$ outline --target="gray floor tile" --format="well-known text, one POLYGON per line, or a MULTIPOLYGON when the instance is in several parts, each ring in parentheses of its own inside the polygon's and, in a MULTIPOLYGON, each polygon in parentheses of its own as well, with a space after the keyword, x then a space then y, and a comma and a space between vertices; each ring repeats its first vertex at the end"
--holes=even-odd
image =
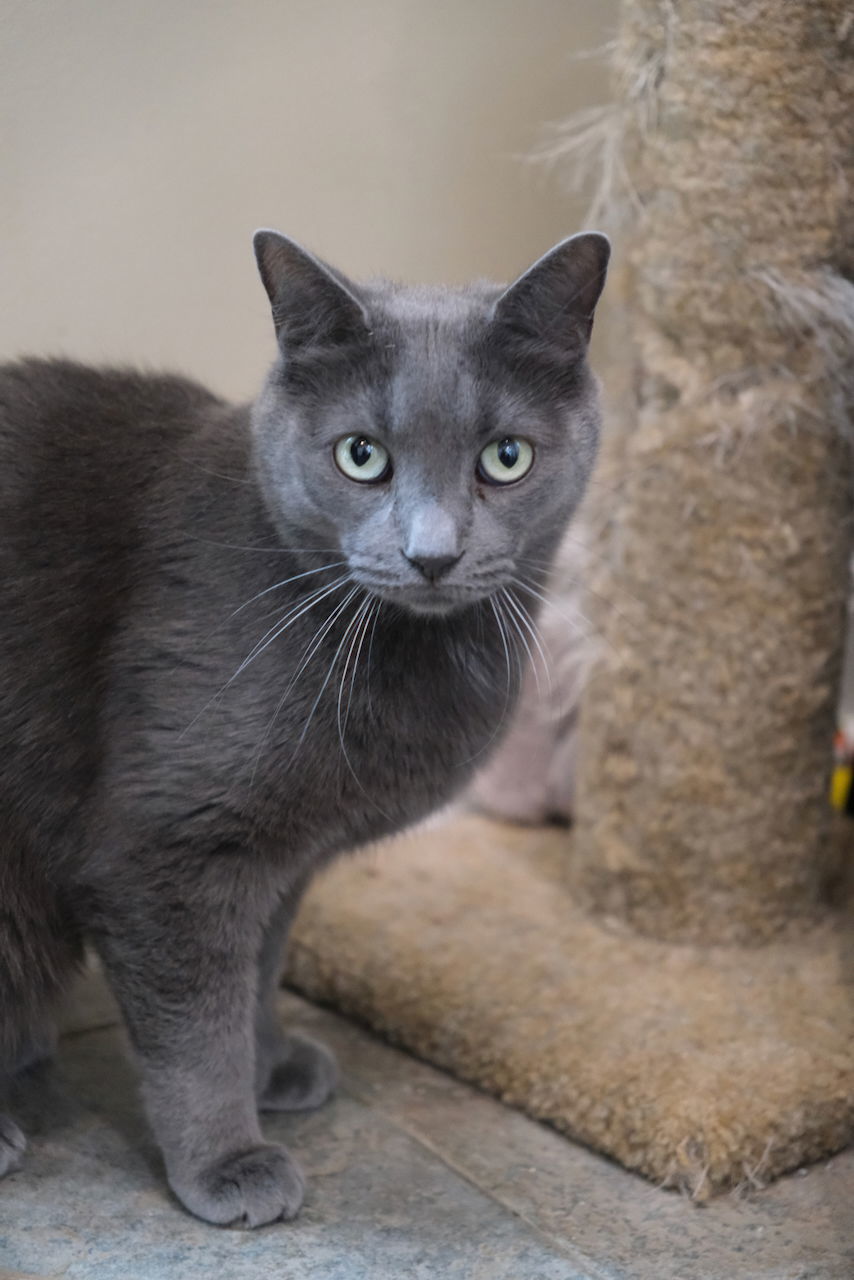
POLYGON ((318 1113, 267 1119, 267 1132, 292 1146, 310 1179, 307 1203, 299 1221, 251 1233, 217 1229, 191 1219, 170 1197, 140 1110, 110 999, 96 978, 85 984, 67 1015, 61 1069, 48 1085, 22 1099, 32 1139, 26 1169, 0 1185, 0 1279, 22 1275, 86 1280, 184 1280, 221 1273, 225 1280, 278 1276, 291 1280, 396 1280, 447 1277, 469 1280, 850 1280, 854 1275, 854 1151, 758 1192, 718 1199, 704 1209, 657 1189, 484 1095, 386 1045, 337 1016, 283 992, 282 1015, 332 1044, 342 1061, 345 1081, 338 1099, 318 1113))
POLYGON ((156 1154, 147 1135, 115 1029, 76 1036, 64 1045, 62 1080, 55 1083, 39 1124, 30 1119, 31 1147, 24 1172, 8 1179, 0 1190, 0 1259, 19 1272, 81 1280, 181 1280, 218 1273, 237 1280, 285 1274, 289 1280, 342 1280, 445 1276, 489 1280, 534 1276, 549 1280, 581 1280, 581 1274, 561 1249, 462 1178, 410 1136, 346 1091, 320 1114, 272 1118, 265 1128, 271 1137, 288 1142, 302 1162, 311 1184, 307 1203, 298 1223, 273 1226, 253 1233, 216 1229, 194 1220, 168 1198, 156 1154))
POLYGON ((601 1272, 618 1280, 854 1280, 854 1149, 761 1189, 761 1169, 738 1191, 699 1207, 678 1194, 663 1191, 595 1153, 566 1141, 561 1135, 405 1054, 398 1054, 351 1023, 291 997, 294 1003, 282 1010, 335 1048, 346 1067, 349 1089, 383 1109, 384 1114, 430 1148, 481 1189, 548 1236, 572 1247, 594 1275, 601 1272))

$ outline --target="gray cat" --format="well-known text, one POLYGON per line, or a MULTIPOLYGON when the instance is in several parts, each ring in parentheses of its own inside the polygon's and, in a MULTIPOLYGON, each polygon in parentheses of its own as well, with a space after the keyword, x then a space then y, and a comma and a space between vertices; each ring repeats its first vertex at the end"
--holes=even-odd
MULTIPOLYGON (((592 232, 563 241, 509 288, 410 289, 379 282, 357 286, 278 233, 262 231, 254 243, 278 334, 279 356, 255 405, 235 408, 185 379, 31 359, 0 369, 0 988, 0 1089, 51 1047, 51 1013, 89 941, 97 950, 122 1008, 170 1186, 189 1211, 211 1222, 257 1225, 296 1214, 304 1194, 300 1170, 284 1148, 264 1142, 257 1111, 317 1107, 335 1087, 336 1065, 324 1047, 280 1030, 273 1010, 283 939, 307 880, 335 854, 400 830, 450 799, 498 741, 516 696, 539 588, 592 469, 598 434, 597 390, 584 356, 609 254, 607 239, 592 232)), ((11 1116, 0 1114, 0 1175, 18 1167, 26 1140, 11 1116)))

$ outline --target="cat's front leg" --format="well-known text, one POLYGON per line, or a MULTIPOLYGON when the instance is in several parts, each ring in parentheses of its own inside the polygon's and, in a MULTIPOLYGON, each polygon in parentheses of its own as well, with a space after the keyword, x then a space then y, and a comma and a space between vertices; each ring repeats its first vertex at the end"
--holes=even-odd
POLYGON ((46 1022, 37 1028, 31 1028, 27 1039, 17 1046, 11 1062, 5 1066, 0 1062, 0 1179, 20 1168, 27 1144, 25 1135, 12 1117, 5 1109, 13 1080, 43 1064, 51 1058, 55 1050, 57 1038, 55 1029, 46 1022))
POLYGON ((170 867, 168 876, 135 876, 132 883, 124 883, 121 897, 97 893, 93 935, 122 1008, 140 1069, 147 1114, 163 1154, 170 1186, 186 1207, 198 1217, 217 1224, 241 1223, 252 1227, 297 1214, 305 1187, 298 1167, 284 1147, 265 1142, 259 1126, 255 1093, 255 1007, 263 917, 256 903, 257 889, 239 882, 239 874, 223 859, 217 871, 227 882, 206 883, 204 871, 190 882, 186 866, 170 867))
POLYGON ((266 927, 260 953, 256 1015, 256 1091, 259 1109, 263 1111, 289 1111, 313 1109, 325 1103, 334 1092, 338 1079, 338 1070, 334 1056, 326 1047, 306 1036, 285 1032, 281 1026, 276 1006, 276 999, 281 977, 284 945, 301 896, 303 885, 283 899, 266 927))

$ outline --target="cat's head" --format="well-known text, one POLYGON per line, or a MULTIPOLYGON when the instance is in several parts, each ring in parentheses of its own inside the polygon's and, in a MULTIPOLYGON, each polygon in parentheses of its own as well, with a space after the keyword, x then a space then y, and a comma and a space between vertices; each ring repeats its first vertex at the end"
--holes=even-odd
POLYGON ((280 353, 253 413, 257 464, 268 507, 285 547, 329 549, 331 559, 344 561, 354 581, 376 595, 418 613, 442 613, 484 599, 517 579, 539 578, 584 490, 596 455, 599 421, 596 384, 585 359, 594 310, 603 285, 610 251, 605 236, 586 232, 561 242, 507 288, 482 283, 463 288, 409 288, 382 282, 355 284, 276 231, 258 231, 254 241, 260 272, 272 305, 280 353))

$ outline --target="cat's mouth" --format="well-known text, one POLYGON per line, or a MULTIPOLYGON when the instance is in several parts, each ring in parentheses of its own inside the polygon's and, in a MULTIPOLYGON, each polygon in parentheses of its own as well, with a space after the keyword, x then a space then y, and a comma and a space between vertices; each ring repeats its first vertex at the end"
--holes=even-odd
POLYGON ((470 593, 462 596, 437 588, 417 589, 403 588, 398 595, 396 602, 416 614, 431 615, 444 615, 473 602, 470 593))
POLYGON ((486 599, 490 593, 456 584, 446 584, 439 582, 432 584, 397 584, 360 579, 361 583, 374 595, 416 615, 437 616, 446 615, 486 599))

